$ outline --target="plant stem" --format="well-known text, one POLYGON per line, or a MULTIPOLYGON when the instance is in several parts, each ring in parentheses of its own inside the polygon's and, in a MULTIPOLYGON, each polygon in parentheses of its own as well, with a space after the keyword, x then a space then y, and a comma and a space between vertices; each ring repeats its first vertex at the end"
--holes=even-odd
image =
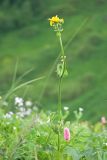
POLYGON ((60 131, 58 131, 58 151, 60 151, 60 131))
POLYGON ((63 78, 59 78, 59 85, 58 98, 58 108, 59 106, 58 111, 59 117, 59 121, 61 121, 62 111, 62 103, 61 98, 62 100, 61 96, 62 97, 61 93, 62 79, 63 78))
POLYGON ((64 49, 62 41, 61 32, 59 35, 60 46, 61 48, 61 54, 64 58, 64 49))
POLYGON ((65 67, 65 63, 64 50, 62 41, 61 34, 59 31, 58 34, 61 50, 61 59, 64 60, 60 63, 63 63, 62 72, 61 76, 59 76, 59 80, 58 93, 58 112, 59 122, 58 137, 58 150, 60 153, 60 129, 61 125, 59 124, 61 124, 62 116, 62 97, 61 92, 62 84, 62 80, 64 75, 65 67))
POLYGON ((61 54, 63 61, 63 66, 64 64, 62 74, 59 78, 59 84, 58 97, 58 107, 59 119, 61 122, 62 110, 62 97, 61 92, 62 84, 62 80, 64 75, 65 67, 65 63, 64 50, 61 36, 61 34, 59 31, 58 35, 61 49, 61 54))

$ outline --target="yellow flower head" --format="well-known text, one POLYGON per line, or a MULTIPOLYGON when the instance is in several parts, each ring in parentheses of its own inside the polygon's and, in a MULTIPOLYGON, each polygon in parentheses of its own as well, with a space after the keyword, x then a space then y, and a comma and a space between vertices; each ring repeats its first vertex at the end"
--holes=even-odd
POLYGON ((54 17, 48 19, 50 22, 50 26, 53 26, 55 24, 60 24, 64 23, 64 19, 60 19, 56 14, 56 16, 52 16, 54 17))

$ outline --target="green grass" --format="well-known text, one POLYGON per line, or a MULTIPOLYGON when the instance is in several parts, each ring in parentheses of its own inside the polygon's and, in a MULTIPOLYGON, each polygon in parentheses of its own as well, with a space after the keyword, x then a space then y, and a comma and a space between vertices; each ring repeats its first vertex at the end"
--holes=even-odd
MULTIPOLYGON (((63 38, 64 45, 70 40, 71 40, 74 33, 75 33, 86 18, 89 17, 89 19, 66 49, 65 51, 67 58, 69 76, 63 81, 62 95, 63 97, 63 105, 67 105, 71 107, 71 110, 80 106, 84 107, 86 114, 86 118, 94 121, 98 120, 101 116, 106 114, 107 98, 107 76, 106 72, 107 64, 107 52, 106 54, 107 46, 107 17, 106 10, 107 6, 107 2, 100 4, 96 1, 92 2, 88 1, 80 3, 75 4, 74 1, 72 6, 69 5, 70 2, 67 1, 68 6, 74 8, 73 15, 67 8, 64 1, 62 4, 60 1, 52 4, 51 5, 44 14, 44 18, 37 20, 32 24, 19 30, 17 30, 1 35, 0 40, 0 64, 1 72, 0 70, 1 95, 6 93, 10 86, 12 81, 15 66, 18 58, 18 63, 17 78, 29 69, 33 69, 34 70, 22 80, 22 82, 28 80, 38 77, 42 75, 48 77, 49 71, 52 67, 55 61, 58 56, 60 50, 58 42, 54 32, 49 25, 47 19, 53 14, 59 13, 59 15, 64 17, 65 21, 64 27, 63 38), (60 13, 64 10, 63 14, 60 13), (64 5, 66 9, 63 9, 64 5), (62 11, 60 8, 62 7, 62 11)), ((49 78, 30 85, 23 90, 19 90, 15 95, 23 95, 31 98, 39 102, 44 109, 50 109, 54 110, 57 106, 57 78, 55 70, 56 69, 55 66, 53 71, 49 78)))
POLYGON ((62 120, 59 122, 59 114, 56 112, 48 112, 40 111, 34 109, 34 102, 32 102, 32 107, 27 107, 24 99, 24 106, 20 107, 18 103, 14 106, 15 108, 15 113, 10 112, 3 114, 1 109, 0 116, 1 120, 0 127, 0 160, 16 160, 20 159, 27 160, 69 160, 106 160, 107 158, 107 129, 106 125, 104 121, 98 122, 94 125, 91 124, 87 121, 83 121, 82 118, 85 115, 83 111, 77 110, 74 112, 75 116, 75 121, 67 121, 66 119, 69 114, 69 109, 63 112, 62 120), (26 114, 29 109, 30 109, 32 113, 26 114), (59 142, 58 139, 58 134, 59 136, 59 142))

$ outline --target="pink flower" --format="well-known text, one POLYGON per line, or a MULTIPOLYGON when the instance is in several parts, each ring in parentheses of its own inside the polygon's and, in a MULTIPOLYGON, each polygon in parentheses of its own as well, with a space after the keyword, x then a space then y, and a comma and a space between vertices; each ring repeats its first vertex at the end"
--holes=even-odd
POLYGON ((70 133, 69 128, 64 128, 64 138, 66 141, 70 141, 70 133))
POLYGON ((105 117, 102 117, 101 120, 102 125, 105 125, 107 122, 105 117))

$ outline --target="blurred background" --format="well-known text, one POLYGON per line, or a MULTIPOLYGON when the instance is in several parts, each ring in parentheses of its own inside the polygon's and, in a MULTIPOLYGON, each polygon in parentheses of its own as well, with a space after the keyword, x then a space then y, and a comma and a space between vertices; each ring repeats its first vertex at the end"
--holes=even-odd
POLYGON ((27 81, 43 76, 46 77, 42 80, 37 81, 18 90, 8 97, 9 102, 14 96, 21 96, 32 101, 36 101, 39 107, 45 110, 56 110, 57 106, 58 83, 58 79, 56 75, 56 67, 55 63, 60 51, 60 47, 55 33, 49 25, 48 18, 57 15, 65 20, 63 33, 62 37, 65 48, 65 53, 67 57, 67 65, 69 76, 63 80, 62 93, 62 98, 63 106, 69 106, 71 111, 80 107, 84 108, 85 113, 84 118, 88 120, 89 119, 95 121, 99 120, 101 116, 107 116, 107 46, 107 0, 56 0, 52 1, 48 0, 43 1, 41 0, 0 0, 0 95, 2 96, 7 94, 12 85, 16 86, 27 81), (16 73, 16 78, 14 79, 15 75, 16 73))

